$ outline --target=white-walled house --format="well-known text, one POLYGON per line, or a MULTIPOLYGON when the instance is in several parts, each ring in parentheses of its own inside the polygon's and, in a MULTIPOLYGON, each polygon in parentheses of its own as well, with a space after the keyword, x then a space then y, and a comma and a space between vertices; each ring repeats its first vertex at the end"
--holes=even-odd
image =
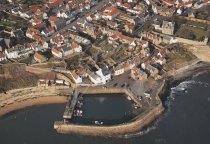
POLYGON ((115 76, 123 74, 125 71, 125 70, 122 65, 120 65, 118 66, 113 68, 113 73, 115 76))
POLYGON ((93 82, 94 84, 98 84, 102 83, 101 78, 92 72, 88 70, 87 72, 88 76, 92 83, 93 82))
POLYGON ((75 71, 71 71, 70 73, 73 79, 76 84, 82 83, 82 78, 81 77, 77 75, 75 71))
POLYGON ((51 51, 53 55, 59 58, 62 58, 63 55, 62 52, 59 48, 52 48, 52 50, 51 51))
POLYGON ((11 48, 9 49, 5 49, 5 53, 7 57, 8 58, 10 59, 15 58, 13 59, 18 58, 20 57, 19 52, 20 51, 16 48, 11 48))
POLYGON ((97 71, 96 72, 96 73, 101 79, 103 83, 105 83, 109 80, 111 79, 111 73, 107 66, 106 66, 102 68, 101 68, 97 71))
POLYGON ((117 17, 120 13, 120 12, 121 11, 116 8, 112 6, 108 7, 107 7, 102 14, 102 18, 110 20, 112 20, 117 17))
POLYGON ((76 52, 82 52, 82 47, 78 44, 76 42, 72 42, 71 46, 75 53, 76 52))
POLYGON ((51 27, 47 27, 49 28, 44 28, 46 29, 42 30, 41 34, 46 37, 50 36, 55 32, 54 28, 51 27))
POLYGON ((73 50, 71 47, 65 46, 66 47, 62 47, 61 49, 63 56, 67 56, 71 54, 73 54, 74 51, 73 50))

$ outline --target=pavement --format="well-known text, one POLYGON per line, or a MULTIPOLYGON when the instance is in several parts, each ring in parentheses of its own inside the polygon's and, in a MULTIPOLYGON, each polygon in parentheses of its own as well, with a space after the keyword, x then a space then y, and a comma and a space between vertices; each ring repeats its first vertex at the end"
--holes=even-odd
POLYGON ((134 80, 131 78, 130 77, 130 71, 131 70, 127 71, 123 74, 118 76, 114 76, 112 80, 108 82, 104 85, 102 87, 110 88, 115 87, 126 87, 132 91, 136 96, 142 97, 141 103, 143 106, 147 106, 150 105, 149 99, 145 97, 144 92, 154 88, 155 90, 156 81, 152 79, 150 79, 147 81, 134 80), (126 84, 127 86, 124 85, 126 84))

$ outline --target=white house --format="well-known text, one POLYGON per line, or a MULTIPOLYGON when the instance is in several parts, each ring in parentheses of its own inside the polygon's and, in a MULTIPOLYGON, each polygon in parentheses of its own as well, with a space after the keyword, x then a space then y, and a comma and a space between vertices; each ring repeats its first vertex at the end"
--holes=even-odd
POLYGON ((145 48, 148 47, 148 41, 142 40, 142 39, 138 41, 137 40, 137 44, 141 46, 143 47, 141 48, 145 48))
POLYGON ((76 52, 82 52, 82 47, 78 44, 76 42, 72 42, 71 46, 75 53, 76 52))
POLYGON ((19 7, 15 7, 17 8, 13 8, 11 11, 12 13, 16 15, 19 14, 19 7))
POLYGON ((42 30, 41 34, 46 37, 47 37, 53 34, 55 31, 52 27, 49 27, 47 28, 43 30, 42 30))
POLYGON ((103 83, 105 83, 109 80, 111 79, 111 73, 107 66, 103 67, 101 70, 101 68, 97 71, 96 72, 96 73, 101 79, 103 83))
POLYGON ((73 49, 70 47, 64 46, 66 47, 62 47, 61 49, 63 56, 67 56, 68 55, 73 54, 73 49))
POLYGON ((32 14, 30 11, 23 11, 19 10, 18 12, 20 16, 20 17, 27 18, 31 18, 32 14))
POLYGON ((16 48, 11 48, 9 49, 5 49, 5 53, 8 59, 9 58, 15 58, 13 59, 18 58, 20 57, 19 52, 20 51, 16 48))
POLYGON ((113 68, 113 73, 115 76, 123 74, 125 71, 123 67, 121 66, 123 65, 119 65, 119 66, 113 68))
POLYGON ((108 7, 107 7, 104 11, 102 15, 102 18, 110 20, 112 20, 117 17, 120 13, 120 12, 121 11, 116 8, 112 6, 108 7))
POLYGON ((88 70, 87 72, 88 76, 92 83, 93 82, 94 84, 98 84, 102 83, 101 78, 92 72, 88 70))
POLYGON ((57 48, 52 48, 52 49, 51 51, 53 55, 59 58, 62 58, 63 55, 61 50, 57 48))
POLYGON ((81 83, 82 83, 82 78, 75 73, 75 71, 71 71, 70 73, 73 79, 76 84, 81 83))

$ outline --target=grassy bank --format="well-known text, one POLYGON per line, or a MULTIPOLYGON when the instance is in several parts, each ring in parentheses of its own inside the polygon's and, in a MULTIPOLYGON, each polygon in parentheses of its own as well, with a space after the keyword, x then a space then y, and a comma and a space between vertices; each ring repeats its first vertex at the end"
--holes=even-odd
POLYGON ((196 27, 189 26, 187 25, 183 25, 178 31, 176 34, 176 36, 183 38, 192 40, 203 41, 205 37, 209 35, 209 32, 204 29, 196 27))
POLYGON ((170 48, 170 54, 168 56, 167 60, 167 64, 165 65, 165 69, 168 71, 175 69, 178 69, 192 62, 193 60, 194 62, 197 58, 193 53, 187 50, 184 46, 180 45, 178 45, 174 46, 171 50, 170 48))

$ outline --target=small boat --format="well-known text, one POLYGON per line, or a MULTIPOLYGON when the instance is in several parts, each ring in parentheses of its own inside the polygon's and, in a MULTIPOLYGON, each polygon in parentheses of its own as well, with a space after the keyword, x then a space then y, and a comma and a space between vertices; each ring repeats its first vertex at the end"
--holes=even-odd
POLYGON ((127 98, 130 102, 131 98, 128 96, 127 97, 127 98))
POLYGON ((93 122, 97 125, 103 125, 103 122, 95 121, 93 122))

